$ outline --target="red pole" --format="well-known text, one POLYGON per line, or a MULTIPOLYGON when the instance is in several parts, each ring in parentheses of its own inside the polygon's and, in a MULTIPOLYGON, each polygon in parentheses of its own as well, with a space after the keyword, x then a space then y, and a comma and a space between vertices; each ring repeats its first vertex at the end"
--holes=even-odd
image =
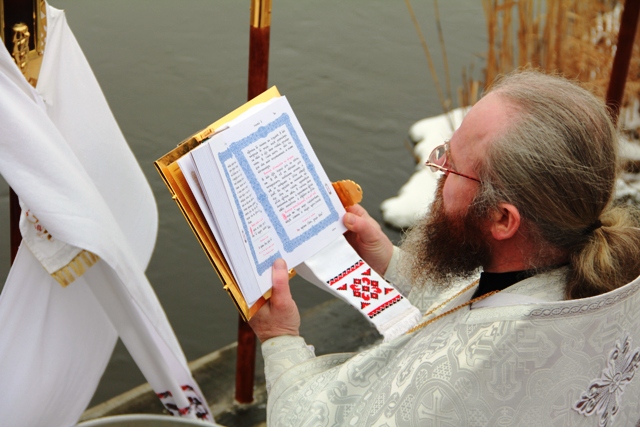
MULTIPOLYGON (((248 101, 267 90, 269 55, 270 26, 271 14, 271 0, 251 0, 251 14, 248 81, 248 101)), ((236 371, 236 388, 235 399, 240 403, 251 403, 253 399, 253 391, 255 372, 256 342, 255 334, 248 324, 240 316, 238 326, 238 341, 236 371)))
POLYGON ((640 0, 626 0, 622 14, 615 55, 612 67, 609 84, 606 96, 606 103, 610 109, 613 120, 617 123, 621 104, 622 104, 628 71, 637 29, 638 19, 640 12, 640 0))
POLYGON ((248 100, 252 99, 256 96, 267 90, 268 78, 269 52, 271 11, 271 0, 252 0, 250 35, 249 65, 248 86, 248 100))
POLYGON ((10 188, 9 210, 10 210, 9 216, 10 218, 10 245, 11 249, 10 254, 10 259, 11 265, 15 259, 19 247, 22 239, 21 234, 19 228, 19 221, 21 210, 19 204, 19 200, 17 194, 10 188))
MULTIPOLYGON (((13 53, 13 28, 15 24, 22 23, 27 26, 31 35, 29 42, 29 50, 35 49, 35 44, 37 29, 34 21, 35 11, 35 3, 31 0, 9 0, 4 2, 4 7, 3 14, 4 22, 0 24, 0 28, 3 31, 2 38, 9 53, 13 53)), ((19 219, 21 211, 17 194, 10 188, 9 210, 10 244, 10 262, 13 263, 22 239, 19 227, 19 219)))

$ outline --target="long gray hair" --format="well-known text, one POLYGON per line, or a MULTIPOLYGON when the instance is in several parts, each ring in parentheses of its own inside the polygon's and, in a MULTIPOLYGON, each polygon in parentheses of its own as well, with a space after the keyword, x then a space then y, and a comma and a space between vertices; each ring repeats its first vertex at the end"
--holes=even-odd
POLYGON ((630 207, 614 206, 613 199, 618 169, 618 135, 605 104, 588 91, 565 79, 532 71, 510 73, 497 80, 489 91, 504 99, 513 110, 512 121, 501 135, 494 141, 478 169, 483 184, 475 202, 489 210, 504 201, 518 207, 528 233, 539 243, 540 252, 532 257, 531 266, 536 268, 547 252, 563 253, 570 259, 570 271, 566 291, 566 298, 580 298, 599 294, 616 288, 632 280, 640 274, 640 232, 637 215, 630 207))

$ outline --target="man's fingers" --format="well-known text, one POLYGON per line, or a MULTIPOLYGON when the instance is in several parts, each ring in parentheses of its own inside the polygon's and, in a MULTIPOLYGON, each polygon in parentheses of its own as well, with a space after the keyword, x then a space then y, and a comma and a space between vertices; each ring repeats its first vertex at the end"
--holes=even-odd
POLYGON ((291 295, 289 285, 289 276, 286 263, 283 259, 277 259, 272 266, 272 294, 268 303, 263 306, 249 322, 260 341, 264 342, 268 339, 284 335, 288 335, 295 336, 299 335, 300 317, 295 303, 291 295))
POLYGON ((355 204, 345 208, 347 212, 353 213, 354 214, 358 216, 367 216, 368 212, 359 204, 355 204))
POLYGON ((292 299, 289 284, 289 275, 286 263, 283 259, 278 259, 273 263, 272 274, 272 279, 273 287, 271 300, 273 304, 277 304, 281 301, 289 299, 292 299))
POLYGON ((371 243, 378 241, 380 237, 380 226, 374 221, 369 216, 364 210, 364 216, 360 216, 354 213, 347 212, 344 217, 344 223, 348 230, 356 234, 362 242, 371 243))
POLYGON ((365 218, 369 217, 368 213, 363 207, 358 204, 356 204, 346 208, 346 212, 343 218, 343 222, 347 229, 354 232, 358 233, 357 228, 361 227, 358 222, 365 218))

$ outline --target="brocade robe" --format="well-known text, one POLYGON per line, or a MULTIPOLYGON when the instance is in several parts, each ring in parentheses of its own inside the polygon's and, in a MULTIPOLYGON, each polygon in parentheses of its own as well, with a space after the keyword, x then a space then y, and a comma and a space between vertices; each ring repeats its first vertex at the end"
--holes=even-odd
MULTIPOLYGON (((640 361, 640 278, 618 289, 595 297, 568 301, 563 299, 566 270, 561 268, 526 279, 471 306, 466 306, 433 322, 414 332, 355 354, 333 354, 316 357, 301 337, 284 336, 265 341, 262 346, 268 390, 267 420, 271 426, 635 426, 640 417, 640 375, 636 376, 640 361)), ((459 293, 468 283, 439 293, 427 288, 412 290, 409 299, 424 313, 459 293)), ((476 289, 472 287, 449 301, 425 319, 434 317, 469 300, 476 289)), ((396 283, 396 252, 386 275, 390 282, 396 283)))

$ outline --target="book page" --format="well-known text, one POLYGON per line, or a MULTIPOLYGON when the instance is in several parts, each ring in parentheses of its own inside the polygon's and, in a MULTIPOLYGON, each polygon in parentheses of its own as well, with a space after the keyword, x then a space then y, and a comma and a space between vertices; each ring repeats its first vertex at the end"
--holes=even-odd
POLYGON ((208 146, 214 138, 207 143, 203 144, 190 152, 184 159, 188 157, 192 158, 193 164, 187 160, 180 159, 179 164, 192 189, 203 212, 207 211, 205 218, 211 222, 210 227, 214 234, 219 246, 224 254, 241 291, 248 306, 251 307, 264 293, 258 283, 251 260, 247 255, 242 242, 245 239, 234 218, 235 213, 229 201, 222 179, 212 152, 208 146), (189 178, 196 178, 195 188, 189 178), (190 168, 195 165, 195 169, 190 168))
POLYGON ((208 145, 214 154, 228 197, 234 212, 236 226, 241 234, 245 250, 251 261, 260 289, 266 292, 271 286, 271 264, 279 257, 284 258, 290 268, 309 258, 346 231, 342 223, 344 209, 285 97, 279 97, 260 110, 238 121, 210 141, 208 145))
MULTIPOLYGON (((229 260, 229 255, 227 247, 224 243, 224 239, 219 229, 219 225, 213 216, 211 204, 200 183, 201 180, 192 154, 197 150, 203 146, 200 146, 193 150, 189 154, 184 156, 177 160, 179 166, 190 188, 193 195, 196 200, 205 219, 225 259, 229 260)), ((229 267, 234 277, 238 278, 238 273, 235 269, 234 265, 230 263, 229 267)), ((248 289, 245 293, 249 294, 251 293, 248 289)), ((210 150, 205 149, 208 155, 210 150)), ((213 163, 213 157, 209 160, 213 163)), ((258 295, 255 299, 259 298, 258 295)))

